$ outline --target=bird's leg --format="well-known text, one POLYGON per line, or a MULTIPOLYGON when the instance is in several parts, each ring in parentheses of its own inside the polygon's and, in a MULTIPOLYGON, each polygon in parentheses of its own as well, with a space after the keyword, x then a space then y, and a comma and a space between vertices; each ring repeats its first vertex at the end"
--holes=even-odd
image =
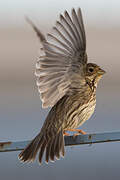
POLYGON ((63 135, 66 136, 70 136, 70 134, 65 132, 64 130, 63 135))
POLYGON ((80 129, 76 129, 76 131, 80 134, 81 134, 85 135, 86 133, 86 132, 80 129))
POLYGON ((67 131, 76 132, 78 132, 73 135, 76 136, 80 134, 81 134, 85 135, 86 133, 86 132, 80 129, 67 129, 67 131))

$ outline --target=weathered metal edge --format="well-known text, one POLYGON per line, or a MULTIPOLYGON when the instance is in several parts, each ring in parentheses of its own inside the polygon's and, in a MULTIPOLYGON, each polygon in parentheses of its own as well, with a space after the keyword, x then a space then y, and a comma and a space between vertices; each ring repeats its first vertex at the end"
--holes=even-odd
MULTIPOLYGON (((120 132, 105 132, 103 133, 98 133, 82 135, 79 135, 75 137, 71 136, 65 136, 65 146, 82 145, 87 144, 102 143, 107 142, 111 142, 120 141, 120 132)), ((0 142, 0 152, 1 152, 18 151, 23 150, 30 141, 22 141, 14 142, 8 141, 10 142, 0 142)))

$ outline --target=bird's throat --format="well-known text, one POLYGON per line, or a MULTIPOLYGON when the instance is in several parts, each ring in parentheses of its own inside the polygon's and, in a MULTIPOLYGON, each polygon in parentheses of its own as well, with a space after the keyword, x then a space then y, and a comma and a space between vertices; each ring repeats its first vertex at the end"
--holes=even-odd
POLYGON ((86 84, 88 85, 92 92, 94 92, 96 89, 95 79, 94 79, 91 81, 90 79, 86 78, 86 84))

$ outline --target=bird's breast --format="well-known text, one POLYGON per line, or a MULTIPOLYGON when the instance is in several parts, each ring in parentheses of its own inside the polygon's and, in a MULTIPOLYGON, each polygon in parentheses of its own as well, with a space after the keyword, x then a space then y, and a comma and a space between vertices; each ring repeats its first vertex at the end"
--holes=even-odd
POLYGON ((67 122, 66 126, 70 128, 77 128, 82 125, 85 121, 89 119, 93 113, 95 109, 96 103, 96 99, 95 95, 92 95, 90 99, 86 102, 81 103, 81 100, 78 100, 76 104, 74 102, 73 104, 70 108, 68 112, 67 113, 67 117, 66 122, 67 122))

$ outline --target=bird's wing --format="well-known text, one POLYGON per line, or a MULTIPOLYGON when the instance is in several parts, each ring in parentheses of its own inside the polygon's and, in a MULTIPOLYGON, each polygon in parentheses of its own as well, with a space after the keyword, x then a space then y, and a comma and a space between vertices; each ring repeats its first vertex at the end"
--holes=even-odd
POLYGON ((36 28, 33 24, 35 30, 41 41, 43 46, 43 50, 45 54, 45 56, 40 56, 36 64, 36 71, 35 73, 37 77, 37 84, 40 95, 42 102, 42 104, 44 108, 53 106, 66 94, 68 94, 78 89, 82 89, 82 88, 85 83, 84 69, 86 65, 87 61, 86 48, 86 39, 84 26, 82 16, 81 9, 79 8, 77 12, 73 8, 71 14, 71 18, 67 11, 65 11, 64 16, 60 14, 60 20, 56 22, 56 26, 54 28, 53 26, 54 34, 48 34, 48 40, 46 40, 39 30, 35 29, 36 28))

